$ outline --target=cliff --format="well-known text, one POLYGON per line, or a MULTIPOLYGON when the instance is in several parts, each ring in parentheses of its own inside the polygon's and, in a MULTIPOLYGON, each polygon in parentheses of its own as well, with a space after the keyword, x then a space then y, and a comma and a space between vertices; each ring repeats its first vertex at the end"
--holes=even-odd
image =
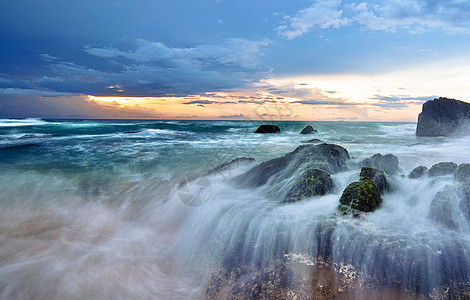
MULTIPOLYGON (((440 97, 440 98, 428 101, 423 104, 422 111, 418 116, 418 120, 416 134, 418 136, 428 136, 432 137, 439 136, 448 136, 460 131, 462 125, 467 122, 470 122, 470 104, 468 103, 453 99, 444 98, 440 97)), ((462 132, 468 134, 470 133, 470 132, 462 132)))

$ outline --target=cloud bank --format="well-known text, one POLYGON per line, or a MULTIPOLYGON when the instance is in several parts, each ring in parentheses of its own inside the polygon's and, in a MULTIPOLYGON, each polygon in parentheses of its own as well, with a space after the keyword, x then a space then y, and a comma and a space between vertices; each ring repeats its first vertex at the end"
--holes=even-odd
POLYGON ((80 64, 76 62, 65 61, 45 53, 40 55, 41 59, 47 64, 47 75, 37 76, 30 80, 14 81, 0 77, 0 94, 18 94, 42 96, 52 96, 78 94, 137 96, 149 96, 184 95, 226 90, 246 87, 266 77, 270 70, 258 64, 264 49, 270 42, 266 40, 255 41, 235 38, 231 38, 218 45, 200 45, 186 48, 168 46, 164 43, 145 40, 136 40, 132 48, 127 50, 110 47, 87 47, 83 50, 96 59, 100 60, 100 64, 80 64), (113 65, 101 71, 96 65, 113 65), (6 87, 2 89, 2 82, 6 87))
POLYGON ((283 25, 277 28, 279 35, 287 39, 293 39, 301 36, 306 33, 319 29, 338 28, 356 24, 365 29, 394 32, 400 29, 404 29, 414 33, 424 32, 436 27, 451 33, 470 33, 470 3, 466 1, 453 0, 447 1, 423 0, 382 0, 351 3, 347 1, 335 0, 327 1, 317 1, 311 6, 298 11, 294 16, 285 16, 283 25))

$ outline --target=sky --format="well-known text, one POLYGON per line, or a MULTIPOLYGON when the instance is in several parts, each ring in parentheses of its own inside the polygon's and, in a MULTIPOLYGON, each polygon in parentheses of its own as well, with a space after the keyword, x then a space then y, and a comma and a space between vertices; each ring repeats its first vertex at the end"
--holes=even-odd
POLYGON ((352 121, 415 121, 423 103, 437 97, 446 97, 470 101, 470 0, 378 0, 374 1, 308 0, 275 1, 271 0, 87 0, 75 1, 53 0, 1 0, 0 5, 0 118, 83 118, 277 120, 352 121))

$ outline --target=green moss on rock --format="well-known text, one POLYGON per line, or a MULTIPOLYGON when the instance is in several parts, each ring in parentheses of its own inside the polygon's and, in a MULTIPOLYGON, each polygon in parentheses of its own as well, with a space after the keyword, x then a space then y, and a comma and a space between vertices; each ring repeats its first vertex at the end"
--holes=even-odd
POLYGON ((425 175, 428 171, 428 168, 424 166, 418 166, 412 170, 408 176, 408 178, 412 179, 416 179, 421 177, 425 175))
POLYGON ((441 162, 439 163, 434 165, 429 169, 429 173, 428 174, 433 177, 446 175, 453 174, 457 168, 459 166, 458 165, 452 162, 441 162))
POLYGON ((460 182, 470 182, 470 163, 462 163, 464 164, 460 164, 455 171, 454 174, 455 179, 460 182))
POLYGON ((342 195, 340 199, 341 205, 337 208, 340 212, 349 214, 351 212, 354 214, 360 211, 365 212, 369 212, 374 211, 381 202, 382 201, 379 192, 379 190, 376 184, 371 178, 364 177, 358 182, 354 182, 347 186, 342 195))
POLYGON ((370 167, 362 167, 360 175, 362 181, 364 178, 368 178, 374 181, 379 189, 379 193, 381 194, 385 191, 389 190, 390 186, 383 171, 376 168, 370 167))
POLYGON ((324 195, 328 193, 334 189, 334 184, 330 174, 325 171, 318 169, 308 169, 301 174, 287 194, 285 202, 294 202, 302 200, 308 198, 316 196, 324 195))

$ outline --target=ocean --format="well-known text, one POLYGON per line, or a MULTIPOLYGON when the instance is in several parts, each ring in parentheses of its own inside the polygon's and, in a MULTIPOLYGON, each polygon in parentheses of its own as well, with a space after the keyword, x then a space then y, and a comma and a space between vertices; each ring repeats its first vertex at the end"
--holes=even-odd
MULTIPOLYGON (((470 223, 460 208, 460 195, 452 196, 449 213, 457 225, 451 229, 431 218, 432 202, 438 193, 455 184, 453 175, 410 179, 406 176, 417 166, 429 167, 440 162, 470 163, 470 137, 415 137, 416 123, 270 121, 281 128, 280 134, 254 134, 256 128, 267 121, 99 120, 1 119, 0 125, 0 299, 182 299, 229 298, 222 282, 214 289, 214 275, 221 270, 239 270, 242 266, 254 266, 256 275, 280 258, 294 259, 299 264, 314 266, 322 256, 337 271, 346 266, 354 275, 354 282, 381 291, 398 290, 414 297, 462 293, 470 279, 470 223), (313 144, 328 143, 345 147, 351 156, 348 169, 331 175, 335 185, 333 193, 292 203, 281 203, 267 186, 241 187, 232 180, 258 164, 285 155, 311 140, 313 144), (399 173, 387 176, 394 189, 383 194, 383 202, 377 210, 355 218, 337 213, 338 201, 347 184, 359 180, 361 161, 377 153, 395 155, 399 161, 399 173), (256 162, 246 160, 222 172, 206 172, 240 157, 254 158, 256 162), (309 135, 298 134, 308 124, 319 132, 309 135)), ((296 271, 303 276, 312 276, 311 271, 296 271)), ((358 290, 353 298, 367 297, 358 290)))

